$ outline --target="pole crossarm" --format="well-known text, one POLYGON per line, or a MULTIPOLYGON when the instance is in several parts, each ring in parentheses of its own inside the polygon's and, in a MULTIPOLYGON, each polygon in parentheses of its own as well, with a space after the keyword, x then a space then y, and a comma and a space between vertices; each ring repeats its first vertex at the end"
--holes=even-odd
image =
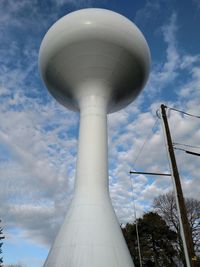
POLYGON ((195 155, 196 156, 200 156, 200 154, 198 153, 186 150, 185 152, 189 154, 195 155))
POLYGON ((165 173, 160 173, 146 172, 142 172, 130 171, 130 174, 142 174, 147 175, 151 175, 155 176, 153 175, 160 176, 171 176, 171 174, 165 173))

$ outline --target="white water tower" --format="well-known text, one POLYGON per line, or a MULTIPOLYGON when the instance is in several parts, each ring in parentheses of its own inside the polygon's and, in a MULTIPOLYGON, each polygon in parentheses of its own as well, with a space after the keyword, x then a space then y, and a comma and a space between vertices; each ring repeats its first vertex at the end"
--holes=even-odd
POLYGON ((143 88, 148 78, 150 61, 150 54, 148 46, 141 32, 130 20, 114 12, 102 9, 95 9, 91 8, 73 12, 61 18, 49 29, 42 42, 39 55, 39 63, 41 75, 49 91, 61 104, 70 109, 80 112, 80 124, 76 175, 74 196, 63 224, 45 262, 44 267, 134 267, 133 263, 110 200, 108 182, 107 122, 107 113, 114 112, 123 108, 133 101, 143 88))

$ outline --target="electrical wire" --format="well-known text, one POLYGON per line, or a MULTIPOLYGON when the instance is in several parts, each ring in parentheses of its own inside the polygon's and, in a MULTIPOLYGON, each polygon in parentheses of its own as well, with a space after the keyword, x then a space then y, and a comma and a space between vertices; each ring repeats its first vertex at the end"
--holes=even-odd
POLYGON ((200 154, 193 151, 186 150, 181 148, 174 147, 175 150, 178 150, 186 152, 187 154, 191 154, 196 156, 200 156, 200 154))
POLYGON ((152 133, 152 132, 156 126, 158 121, 158 118, 157 118, 153 126, 150 131, 146 137, 146 138, 143 143, 142 146, 141 146, 139 151, 133 163, 133 170, 134 168, 136 163, 144 148, 149 138, 152 133))
POLYGON ((171 110, 176 111, 185 115, 193 117, 198 118, 200 119, 200 116, 199 115, 195 115, 184 111, 182 111, 178 109, 172 108, 167 106, 165 107, 171 110))
POLYGON ((136 228, 136 232, 137 242, 138 248, 138 252, 140 267, 142 267, 142 257, 141 255, 140 240, 138 228, 138 224, 136 212, 135 202, 134 195, 134 191, 133 182, 131 178, 131 173, 129 176, 131 184, 132 197, 132 201, 134 213, 134 216, 136 228))
MULTIPOLYGON (((160 113, 160 109, 159 107, 156 111, 156 114, 159 119, 162 119, 162 117, 160 113)), ((169 114, 166 116, 170 116, 170 108, 169 110, 169 114)), ((167 107, 166 105, 165 107, 167 107)))
POLYGON ((157 109, 156 112, 157 117, 160 119, 161 119, 160 110, 161 109, 157 109))
POLYGON ((178 142, 173 142, 173 145, 176 146, 176 145, 181 146, 187 147, 200 149, 200 146, 195 146, 186 144, 176 143, 178 142))
POLYGON ((174 147, 175 150, 178 150, 186 152, 186 150, 182 148, 180 148, 174 147))
MULTIPOLYGON (((183 148, 176 147, 176 146, 180 146, 193 148, 200 149, 200 146, 189 145, 187 144, 183 144, 175 142, 173 142, 173 145, 174 149, 183 151, 189 154, 195 155, 196 156, 200 156, 200 154, 193 151, 190 151, 183 148)), ((189 113, 178 109, 169 107, 165 105, 165 109, 166 107, 170 112, 170 110, 175 111, 188 116, 196 118, 200 118, 200 116, 189 113)), ((156 114, 159 119, 161 119, 160 110, 161 109, 157 109, 156 114)))

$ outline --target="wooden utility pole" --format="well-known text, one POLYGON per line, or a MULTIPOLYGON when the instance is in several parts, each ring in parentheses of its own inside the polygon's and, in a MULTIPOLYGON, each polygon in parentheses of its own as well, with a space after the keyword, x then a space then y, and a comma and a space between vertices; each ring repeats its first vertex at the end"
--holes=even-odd
POLYGON ((175 196, 178 214, 179 216, 180 230, 183 243, 185 258, 187 266, 188 267, 195 267, 195 256, 192 237, 190 227, 187 216, 187 212, 183 195, 180 179, 177 166, 175 155, 172 142, 170 131, 166 114, 166 106, 162 104, 161 107, 161 113, 164 127, 168 153, 171 165, 172 176, 174 187, 175 196))

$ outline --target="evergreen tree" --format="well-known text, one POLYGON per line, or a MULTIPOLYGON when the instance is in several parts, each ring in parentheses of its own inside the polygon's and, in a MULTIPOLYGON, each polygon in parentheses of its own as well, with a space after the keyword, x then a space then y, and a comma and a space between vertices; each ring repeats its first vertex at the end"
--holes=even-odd
MULTIPOLYGON (((142 218, 138 219, 138 226, 140 242, 140 246, 143 266, 167 267, 171 267, 176 266, 174 259, 176 255, 176 251, 173 244, 177 237, 176 233, 170 229, 162 218, 158 214, 151 212, 145 214, 142 218)), ((135 223, 133 224, 128 224, 122 229, 130 251, 132 257, 136 267, 140 266, 139 265, 138 250, 137 244, 136 231, 135 223)))

